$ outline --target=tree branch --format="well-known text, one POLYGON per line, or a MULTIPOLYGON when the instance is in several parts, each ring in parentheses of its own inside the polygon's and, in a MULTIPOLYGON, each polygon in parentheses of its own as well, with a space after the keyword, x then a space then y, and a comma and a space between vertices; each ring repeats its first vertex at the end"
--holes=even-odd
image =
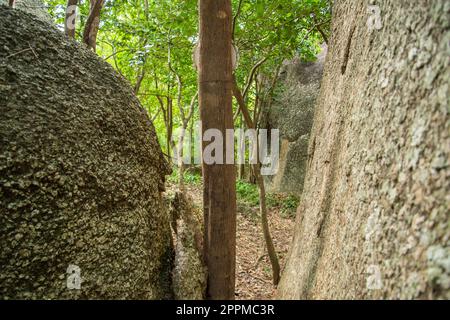
POLYGON ((255 64, 252 69, 250 73, 245 87, 242 96, 243 94, 244 102, 247 95, 249 89, 253 80, 254 75, 256 71, 268 58, 268 56, 266 56, 255 64))
POLYGON ((91 0, 91 6, 89 15, 86 22, 83 34, 83 41, 87 46, 95 51, 96 47, 96 41, 100 20, 100 13, 103 6, 105 0, 91 0))
POLYGON ((240 14, 243 0, 240 0, 237 8, 236 13, 233 18, 232 27, 232 39, 234 40, 235 27, 236 27, 237 20, 240 14))

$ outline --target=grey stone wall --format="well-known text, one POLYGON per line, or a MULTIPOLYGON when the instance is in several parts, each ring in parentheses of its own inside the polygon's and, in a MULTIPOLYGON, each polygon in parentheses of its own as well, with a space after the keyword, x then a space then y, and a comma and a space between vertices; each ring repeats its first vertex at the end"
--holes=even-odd
POLYGON ((450 47, 449 15, 450 3, 444 0, 428 1, 410 1, 381 0, 373 2, 379 7, 370 7, 368 1, 335 1, 333 9, 332 36, 310 141, 305 187, 297 214, 297 221, 293 243, 279 289, 279 298, 335 298, 339 299, 372 298, 450 298, 450 231, 449 227, 450 153, 449 89, 450 75, 449 61, 450 47))
POLYGON ((279 170, 275 176, 264 176, 268 191, 301 193, 304 182, 309 137, 314 117, 314 107, 319 94, 324 62, 327 51, 325 44, 316 61, 307 62, 296 59, 285 62, 275 92, 273 101, 270 105, 265 105, 262 115, 262 128, 279 129, 281 138, 280 151, 279 170))
POLYGON ((164 177, 169 171, 157 140, 154 127, 126 81, 117 74, 110 65, 82 46, 68 39, 53 26, 23 11, 0 6, 0 169, 0 298, 37 299, 73 298, 94 299, 159 299, 171 296, 170 281, 173 255, 169 214, 163 207, 160 193, 164 187, 164 177), (70 273, 78 267, 82 281, 80 290, 70 288, 78 283, 70 273))

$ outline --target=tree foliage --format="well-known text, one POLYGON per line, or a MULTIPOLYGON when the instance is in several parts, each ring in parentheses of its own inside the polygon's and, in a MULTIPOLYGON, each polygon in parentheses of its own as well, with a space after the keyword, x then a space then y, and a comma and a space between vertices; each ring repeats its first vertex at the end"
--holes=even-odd
MULTIPOLYGON (((97 53, 107 61, 123 76, 130 81, 143 105, 153 120, 162 146, 169 154, 167 135, 182 124, 179 103, 187 109, 197 91, 197 74, 192 61, 192 52, 198 38, 198 17, 197 0, 106 0, 101 13, 100 27, 97 39, 97 53)), ((254 110, 258 89, 253 77, 249 82, 250 73, 257 63, 263 60, 257 71, 260 79, 273 77, 279 65, 285 60, 297 56, 307 60, 314 59, 320 45, 329 32, 330 10, 328 0, 233 0, 234 41, 239 53, 239 63, 236 72, 236 78, 241 88, 248 86, 246 97, 249 108, 254 110)), ((67 0, 44 0, 46 6, 58 25, 63 29, 67 0)), ((78 16, 75 35, 76 40, 82 42, 83 31, 89 12, 90 1, 80 0, 78 7, 78 16)), ((198 112, 194 112, 190 123, 198 119, 198 112)))

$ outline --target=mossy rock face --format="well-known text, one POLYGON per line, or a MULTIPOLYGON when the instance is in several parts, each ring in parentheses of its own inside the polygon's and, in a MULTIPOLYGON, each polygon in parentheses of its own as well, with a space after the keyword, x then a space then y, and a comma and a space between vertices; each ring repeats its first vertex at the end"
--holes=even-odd
POLYGON ((279 169, 276 175, 264 177, 269 191, 280 192, 290 192, 300 194, 303 188, 308 150, 309 135, 312 127, 316 100, 319 94, 325 57, 327 52, 325 44, 316 61, 310 62, 294 59, 284 64, 272 104, 263 109, 262 123, 264 128, 279 129, 281 140, 280 150, 279 169))
POLYGON ((0 182, 0 298, 36 299, 73 298, 129 298, 156 299, 168 297, 168 281, 173 253, 171 245, 170 219, 162 204, 161 195, 165 175, 169 170, 158 144, 154 127, 129 86, 108 64, 79 44, 67 38, 54 27, 31 14, 0 5, 0 182), (73 289, 70 272, 80 270, 81 289, 73 289))
POLYGON ((174 298, 178 300, 201 300, 205 297, 207 276, 206 267, 203 263, 202 252, 202 236, 203 232, 202 213, 193 206, 192 199, 187 196, 183 191, 177 190, 165 194, 167 204, 172 220, 172 228, 174 232, 174 237, 175 243, 174 247, 175 253, 172 274, 172 285, 174 298))
POLYGON ((449 222, 450 158, 450 99, 449 20, 450 2, 446 0, 425 1, 421 2, 379 0, 375 2, 367 1, 335 1, 333 7, 332 34, 310 139, 304 188, 298 210, 294 237, 277 293, 281 299, 450 299, 450 226, 449 222))
POLYGON ((304 61, 297 58, 286 62, 283 67, 280 77, 279 84, 275 92, 274 100, 268 113, 268 120, 270 128, 279 129, 281 137, 293 142, 300 137, 310 133, 313 121, 315 103, 320 91, 320 83, 322 78, 324 62, 327 51, 325 44, 320 53, 315 61, 304 61))

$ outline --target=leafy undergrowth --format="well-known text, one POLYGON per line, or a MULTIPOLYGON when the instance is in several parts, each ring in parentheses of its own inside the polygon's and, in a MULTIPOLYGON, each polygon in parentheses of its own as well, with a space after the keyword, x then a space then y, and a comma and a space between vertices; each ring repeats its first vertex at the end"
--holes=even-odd
MULTIPOLYGON (((257 185, 239 180, 241 181, 237 181, 236 187, 238 208, 243 213, 249 213, 255 215, 259 215, 259 191, 257 185)), ((268 210, 277 210, 284 218, 291 218, 295 217, 296 210, 299 204, 299 199, 296 195, 283 193, 267 193, 266 198, 266 203, 268 210)))
MULTIPOLYGON (((246 182, 247 181, 238 180, 236 184, 237 202, 238 210, 244 214, 250 214, 253 218, 257 218, 259 214, 259 191, 257 185, 246 182)), ((266 193, 266 203, 268 210, 276 210, 285 218, 294 218, 295 216, 296 210, 299 204, 299 199, 297 195, 282 193, 266 193)), ((202 178, 200 174, 194 172, 186 171, 184 174, 184 178, 185 184, 196 186, 201 186, 202 178)), ((177 184, 179 180, 179 175, 178 170, 174 169, 168 179, 169 183, 177 184)))
MULTIPOLYGON (((184 180, 186 184, 197 185, 201 185, 202 179, 201 175, 198 173, 187 170, 187 171, 184 172, 184 180)), ((177 184, 179 181, 179 172, 176 168, 172 168, 172 173, 168 178, 168 182, 173 184, 177 184)))
MULTIPOLYGON (((273 299, 276 289, 272 284, 270 263, 266 254, 264 241, 259 220, 259 198, 257 186, 243 181, 238 181, 236 185, 238 210, 237 219, 236 277, 236 299, 273 299)), ((267 197, 268 219, 272 236, 280 261, 280 266, 284 267, 286 257, 293 233, 295 212, 299 202, 298 197, 293 195, 277 193, 269 193, 267 197)), ((194 201, 194 205, 198 208, 202 208, 202 190, 201 175, 187 171, 184 176, 186 191, 194 201)), ((174 171, 168 180, 170 184, 177 184, 179 174, 174 171)))

